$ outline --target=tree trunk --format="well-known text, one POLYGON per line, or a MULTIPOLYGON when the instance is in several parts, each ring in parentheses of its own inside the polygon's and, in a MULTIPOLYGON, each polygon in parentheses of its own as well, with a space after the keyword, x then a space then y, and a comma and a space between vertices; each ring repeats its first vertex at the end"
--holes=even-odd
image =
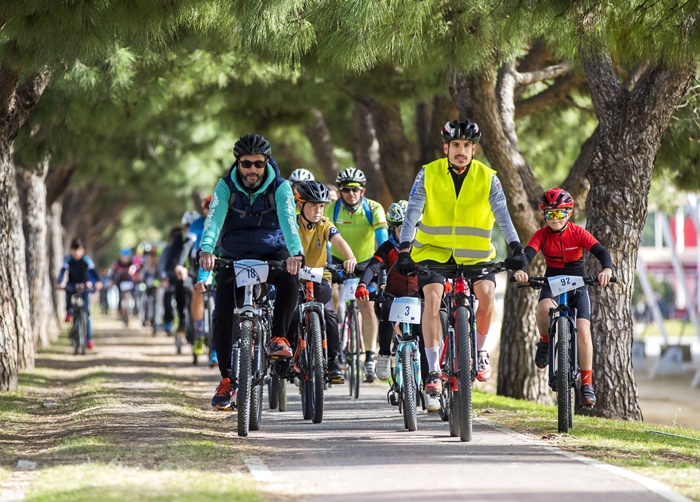
POLYGON ((381 168, 382 173, 391 195, 388 201, 380 201, 386 206, 395 200, 408 199, 415 177, 419 169, 416 145, 407 139, 401 116, 400 106, 398 102, 388 102, 370 101, 370 109, 379 145, 381 168))
POLYGON ((30 337, 31 329, 25 259, 25 245, 23 233, 17 229, 17 222, 21 221, 14 166, 12 162, 12 141, 4 136, 0 141, 0 240, 3 244, 0 249, 0 313, 0 390, 15 390, 18 383, 18 371, 20 367, 30 366, 31 360, 28 356, 28 347, 33 347, 30 337))
POLYGON ((45 287, 48 280, 48 264, 46 218, 46 188, 44 182, 48 169, 48 158, 29 169, 17 168, 17 179, 23 213, 23 228, 26 245, 26 261, 30 311, 33 337, 35 345, 48 346, 49 337, 48 328, 49 318, 54 311, 53 302, 46 303, 45 287))
MULTIPOLYGON (((539 194, 541 189, 520 151, 515 137, 513 92, 514 84, 508 89, 504 90, 505 85, 500 85, 501 94, 497 95, 495 83, 489 71, 472 76, 454 75, 451 90, 462 119, 467 118, 477 123, 482 131, 481 145, 492 166, 497 172, 507 198, 509 210, 514 225, 524 245, 538 227, 538 219, 533 207, 533 194, 539 194)), ((504 310, 509 314, 504 316, 501 332, 497 393, 501 395, 546 403, 551 402, 551 395, 548 389, 546 376, 534 368, 534 346, 539 337, 534 319, 537 293, 530 289, 517 289, 509 282, 506 292, 504 310)), ((542 265, 536 267, 534 263, 528 271, 534 275, 543 273, 542 265)))
POLYGON ((372 114, 367 104, 355 98, 354 103, 354 142, 353 155, 356 163, 356 167, 365 173, 367 180, 367 197, 376 200, 386 207, 393 202, 392 195, 381 169, 379 143, 376 134, 376 129, 372 114))
POLYGON ((22 218, 17 191, 13 151, 13 141, 31 110, 35 107, 49 80, 48 73, 33 75, 20 82, 19 74, 8 65, 0 64, 0 243, 0 317, 0 390, 15 390, 18 382, 18 369, 32 367, 34 359, 34 344, 31 335, 31 325, 29 317, 29 300, 26 271, 24 233, 17 228, 22 218))
MULTIPOLYGON (((599 138, 587 173, 591 187, 587 201, 588 229, 611 253, 618 283, 605 289, 591 288, 592 324, 594 351, 594 382, 597 392, 597 404, 589 414, 628 420, 642 420, 632 365, 631 351, 633 336, 631 302, 638 249, 648 209, 648 198, 655 158, 664 132, 676 107, 687 91, 695 75, 695 65, 691 63, 677 69, 653 67, 646 71, 630 93, 621 85, 610 58, 604 52, 584 55, 583 65, 599 121, 599 138)), ((599 271, 597 260, 589 260, 589 272, 599 271)))
POLYGON ((333 151, 334 145, 328 128, 321 111, 317 109, 311 109, 312 121, 304 127, 304 131, 313 149, 315 158, 322 175, 322 179, 327 183, 334 184, 339 170, 338 162, 333 151))
POLYGON ((441 137, 440 132, 446 123, 458 118, 459 112, 453 100, 445 96, 440 95, 432 97, 432 100, 421 103, 416 106, 416 133, 418 140, 418 165, 422 166, 444 156, 442 146, 443 142, 441 137))
POLYGON ((48 270, 50 294, 53 300, 54 310, 53 318, 55 322, 57 329, 48 329, 52 340, 56 339, 60 331, 60 321, 65 310, 65 296, 53 287, 57 280, 59 272, 62 266, 64 257, 64 245, 63 228, 61 225, 62 202, 59 200, 51 204, 47 213, 47 228, 49 264, 48 270))

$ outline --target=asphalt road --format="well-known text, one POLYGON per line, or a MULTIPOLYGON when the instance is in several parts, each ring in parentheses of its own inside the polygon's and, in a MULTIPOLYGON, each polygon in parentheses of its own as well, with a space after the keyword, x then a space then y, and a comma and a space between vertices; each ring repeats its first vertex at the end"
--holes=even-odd
POLYGON ((303 420, 298 394, 289 386, 289 406, 286 412, 264 409, 261 431, 251 431, 248 440, 270 447, 264 457, 247 457, 246 462, 252 475, 265 483, 266 490, 299 497, 303 500, 368 501, 379 500, 542 501, 631 501, 686 500, 656 483, 621 469, 590 461, 494 426, 488 421, 477 419, 474 426, 473 442, 465 443, 449 436, 447 423, 441 421, 438 415, 419 411, 419 429, 413 433, 403 429, 403 417, 386 400, 387 385, 367 385, 362 386, 360 400, 350 400, 343 385, 328 390, 323 423, 317 424, 303 420))

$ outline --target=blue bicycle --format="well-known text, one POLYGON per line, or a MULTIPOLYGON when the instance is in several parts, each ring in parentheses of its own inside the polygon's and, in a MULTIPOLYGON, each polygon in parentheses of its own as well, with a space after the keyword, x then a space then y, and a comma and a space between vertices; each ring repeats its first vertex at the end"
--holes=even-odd
MULTIPOLYGON (((566 434, 573 425, 572 418, 573 406, 581 407, 580 390, 580 369, 578 364, 577 321, 577 309, 568 305, 570 292, 587 285, 599 285, 597 277, 591 276, 586 277, 562 275, 550 277, 529 277, 527 284, 522 284, 517 287, 530 287, 534 289, 541 289, 548 284, 554 296, 555 307, 549 309, 549 352, 548 356, 549 378, 548 383, 551 389, 557 393, 558 419, 558 431, 566 434)), ((616 278, 612 277, 610 282, 616 282, 616 278)), ((511 283, 516 280, 511 278, 511 283)))
POLYGON ((377 294, 373 293, 370 298, 375 296, 380 303, 387 300, 392 301, 389 317, 389 321, 398 323, 401 332, 395 336, 394 352, 396 360, 391 375, 391 387, 388 393, 388 403, 399 407, 399 412, 403 414, 405 427, 410 431, 417 431, 417 405, 423 385, 421 374, 419 343, 418 335, 413 332, 412 325, 421 323, 421 299, 414 297, 396 297, 384 291, 377 294))

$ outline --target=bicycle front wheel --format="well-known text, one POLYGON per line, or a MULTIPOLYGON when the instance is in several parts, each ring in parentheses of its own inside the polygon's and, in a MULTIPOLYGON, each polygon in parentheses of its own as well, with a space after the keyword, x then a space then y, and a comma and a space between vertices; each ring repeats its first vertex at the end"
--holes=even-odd
POLYGON ((415 378, 413 368, 413 363, 412 359, 413 351, 409 345, 403 345, 401 352, 402 377, 403 383, 402 396, 404 420, 405 426, 409 431, 413 431, 417 430, 416 389, 415 378))
POLYGON ((323 351, 323 343, 320 318, 318 312, 309 312, 308 323, 310 338, 310 360, 311 364, 309 374, 311 383, 310 388, 313 397, 312 404, 312 419, 313 423, 321 423, 323 418, 324 402, 324 396, 325 374, 323 351))
POLYGON ((558 431, 561 433, 567 433, 570 425, 572 409, 572 389, 570 365, 571 341, 571 331, 569 322, 567 318, 562 316, 557 321, 557 386, 558 422, 558 431))
POLYGON ((357 317, 354 309, 348 308, 346 314, 346 320, 345 324, 347 332, 347 337, 349 350, 347 356, 348 372, 349 396, 359 398, 359 389, 361 376, 360 371, 360 353, 359 332, 357 328, 357 317))
POLYGON ((252 379, 252 371, 251 367, 252 359, 251 354, 253 325, 251 321, 246 319, 239 322, 240 335, 238 344, 239 348, 238 379, 237 377, 238 388, 237 392, 238 424, 238 435, 244 437, 248 436, 250 424, 250 411, 252 379))
POLYGON ((471 441, 473 424, 472 415, 472 393, 470 329, 467 308, 461 307, 456 310, 456 325, 457 345, 459 372, 459 413, 460 435, 461 441, 471 441))

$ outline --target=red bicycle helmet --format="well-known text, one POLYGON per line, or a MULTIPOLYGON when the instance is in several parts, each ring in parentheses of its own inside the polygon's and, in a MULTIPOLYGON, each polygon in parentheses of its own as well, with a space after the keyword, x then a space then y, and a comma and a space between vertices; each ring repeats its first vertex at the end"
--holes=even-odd
POLYGON ((574 205, 573 197, 566 190, 559 188, 552 188, 544 192, 540 199, 539 209, 542 210, 565 209, 573 209, 574 205))

